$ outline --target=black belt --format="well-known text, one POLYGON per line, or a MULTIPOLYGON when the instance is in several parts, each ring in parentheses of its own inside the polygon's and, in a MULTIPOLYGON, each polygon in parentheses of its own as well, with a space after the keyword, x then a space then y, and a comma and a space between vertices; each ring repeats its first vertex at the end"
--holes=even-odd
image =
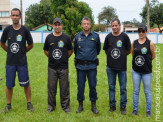
POLYGON ((94 64, 99 65, 99 60, 97 59, 93 61, 89 61, 83 60, 75 59, 75 65, 79 64, 82 65, 87 65, 94 64))

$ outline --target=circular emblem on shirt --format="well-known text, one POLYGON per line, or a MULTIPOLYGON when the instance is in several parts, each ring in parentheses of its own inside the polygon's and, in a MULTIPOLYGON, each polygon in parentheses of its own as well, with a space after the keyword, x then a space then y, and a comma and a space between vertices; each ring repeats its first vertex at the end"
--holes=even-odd
POLYGON ((144 57, 139 55, 139 57, 138 55, 135 59, 135 62, 137 66, 143 66, 145 61, 144 57))
POLYGON ((53 58, 56 59, 60 59, 62 57, 62 53, 59 49, 55 49, 52 53, 53 58))
POLYGON ((17 53, 19 50, 19 45, 17 43, 13 43, 10 45, 10 49, 12 53, 17 53))
POLYGON ((118 59, 120 57, 120 53, 121 54, 119 49, 115 48, 111 51, 111 55, 114 59, 118 59))
POLYGON ((143 54, 146 54, 147 53, 147 49, 148 48, 144 47, 141 49, 141 53, 143 54))

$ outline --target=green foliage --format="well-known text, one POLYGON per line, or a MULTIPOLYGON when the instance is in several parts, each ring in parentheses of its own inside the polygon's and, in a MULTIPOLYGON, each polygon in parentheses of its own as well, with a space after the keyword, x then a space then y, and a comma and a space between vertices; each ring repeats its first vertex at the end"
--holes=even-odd
MULTIPOLYGON (((152 117, 150 118, 146 117, 146 102, 142 83, 141 86, 139 96, 139 112, 137 116, 132 116, 131 113, 133 109, 132 97, 133 95, 132 68, 132 58, 131 53, 126 60, 128 61, 127 66, 127 115, 121 115, 119 106, 120 102, 120 92, 119 83, 117 79, 116 90, 117 109, 115 112, 111 113, 108 112, 109 108, 109 103, 108 84, 106 70, 106 55, 102 49, 99 56, 98 56, 100 63, 97 69, 97 92, 98 98, 97 103, 97 107, 99 111, 98 115, 93 114, 91 111, 91 103, 89 99, 89 88, 88 81, 86 81, 84 108, 83 112, 79 114, 76 114, 76 110, 78 106, 77 97, 77 83, 76 70, 74 66, 74 54, 70 57, 69 62, 69 69, 70 91, 70 102, 71 112, 67 115, 62 109, 60 103, 60 93, 59 82, 58 84, 57 95, 56 97, 57 103, 55 111, 50 114, 46 112, 47 106, 47 71, 48 61, 47 57, 43 54, 43 44, 34 44, 34 48, 27 53, 28 59, 28 66, 29 72, 30 82, 32 93, 32 102, 36 111, 32 112, 28 111, 26 107, 26 99, 24 93, 24 89, 19 86, 18 78, 16 76, 16 85, 14 89, 12 100, 12 109, 6 114, 1 112, 4 108, 6 104, 5 85, 5 70, 6 56, 6 52, 0 48, 1 53, 0 70, 0 76, 3 80, 0 83, 0 122, 154 122, 156 118, 156 81, 155 83, 156 78, 156 74, 157 73, 153 72, 152 85, 151 84, 152 90, 152 117)), ((160 81, 163 81, 163 76, 161 75, 163 72, 163 68, 162 70, 163 65, 162 61, 163 53, 160 53, 160 81)), ((163 119, 162 113, 163 111, 163 102, 161 102, 163 99, 163 94, 161 89, 160 97, 161 95, 160 102, 160 115, 162 121, 163 119)), ((155 58, 153 61, 153 71, 156 70, 155 58)), ((160 49, 163 49, 163 44, 159 44, 160 49)), ((160 82, 160 85, 163 86, 163 82, 160 82)), ((162 89, 162 87, 159 88, 162 89)))
POLYGON ((41 4, 36 4, 38 3, 30 5, 26 12, 25 25, 31 30, 33 28, 38 26, 42 24, 49 23, 51 24, 53 19, 53 16, 50 9, 50 0, 41 0, 40 3, 41 4))
POLYGON ((108 25, 110 24, 112 19, 117 18, 118 18, 117 14, 116 13, 116 9, 112 8, 114 7, 108 6, 106 7, 104 7, 102 11, 102 12, 99 13, 98 18, 99 24, 102 23, 108 25))
MULTIPOLYGON (((152 0, 150 4, 150 26, 152 27, 156 24, 160 31, 160 34, 163 30, 160 29, 161 26, 163 26, 163 3, 159 3, 158 0, 152 0)), ((143 20, 141 20, 147 22, 147 6, 146 4, 143 8, 141 14, 140 12, 140 16, 142 16, 143 20)))
POLYGON ((79 2, 76 0, 51 0, 51 9, 53 14, 54 12, 54 18, 56 17, 60 17, 62 19, 63 23, 63 29, 65 32, 66 33, 73 39, 76 33, 82 30, 81 26, 80 26, 82 18, 87 16, 88 18, 89 16, 92 21, 92 27, 94 24, 94 19, 93 21, 92 11, 88 4, 84 2, 79 2))
POLYGON ((94 26, 94 31, 99 32, 97 31, 105 32, 106 30, 105 29, 105 25, 103 24, 99 24, 94 26))
POLYGON ((141 22, 137 21, 134 17, 133 20, 129 21, 125 21, 122 23, 130 25, 135 25, 137 28, 140 23, 141 22))

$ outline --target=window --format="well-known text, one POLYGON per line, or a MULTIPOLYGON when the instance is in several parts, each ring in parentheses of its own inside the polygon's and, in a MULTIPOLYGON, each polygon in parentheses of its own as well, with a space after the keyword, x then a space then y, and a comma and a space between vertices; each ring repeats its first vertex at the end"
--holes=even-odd
POLYGON ((9 11, 0 11, 0 17, 9 17, 9 11))

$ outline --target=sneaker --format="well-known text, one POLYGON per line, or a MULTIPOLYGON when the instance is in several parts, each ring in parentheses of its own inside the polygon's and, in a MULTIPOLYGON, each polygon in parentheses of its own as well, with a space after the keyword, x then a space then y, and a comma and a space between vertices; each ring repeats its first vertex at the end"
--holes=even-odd
POLYGON ((52 106, 48 105, 48 107, 47 112, 50 113, 55 110, 54 109, 52 106))
POLYGON ((130 114, 133 115, 137 115, 138 113, 138 111, 136 110, 132 110, 134 111, 130 114))
POLYGON ((34 110, 33 105, 31 103, 27 103, 27 109, 33 112, 34 110))
POLYGON ((5 113, 7 113, 7 111, 12 109, 11 105, 6 105, 5 109, 4 110, 5 113))
POLYGON ((115 106, 111 106, 108 112, 113 112, 117 109, 116 108, 115 106))
POLYGON ((120 108, 121 114, 126 115, 126 107, 122 107, 120 108))
POLYGON ((151 111, 147 111, 146 114, 147 117, 151 117, 151 111))

